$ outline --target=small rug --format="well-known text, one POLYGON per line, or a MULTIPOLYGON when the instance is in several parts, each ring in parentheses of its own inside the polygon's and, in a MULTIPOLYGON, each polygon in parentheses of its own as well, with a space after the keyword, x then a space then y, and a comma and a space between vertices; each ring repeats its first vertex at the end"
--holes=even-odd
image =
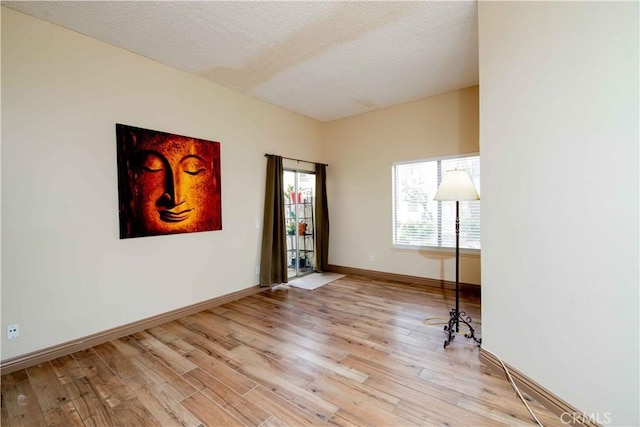
POLYGON ((298 278, 294 279, 288 283, 291 286, 303 289, 309 290, 313 290, 326 284, 339 279, 340 279, 346 276, 342 274, 332 273, 314 273, 298 278))

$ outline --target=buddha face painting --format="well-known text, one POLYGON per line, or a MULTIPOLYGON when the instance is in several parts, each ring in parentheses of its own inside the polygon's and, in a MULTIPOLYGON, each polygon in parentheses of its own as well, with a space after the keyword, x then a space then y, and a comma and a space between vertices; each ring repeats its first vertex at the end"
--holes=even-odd
POLYGON ((206 231, 221 229, 220 144, 216 142, 139 128, 116 123, 116 131, 118 146, 119 208, 120 206, 120 238, 140 237, 145 236, 206 231))

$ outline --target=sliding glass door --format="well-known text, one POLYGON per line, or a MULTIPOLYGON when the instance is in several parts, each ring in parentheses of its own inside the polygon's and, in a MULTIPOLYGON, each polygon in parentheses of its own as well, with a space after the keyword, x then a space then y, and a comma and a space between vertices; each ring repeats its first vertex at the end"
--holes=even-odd
POLYGON ((287 246, 288 268, 288 278, 296 277, 313 272, 315 265, 314 240, 315 234, 314 210, 315 194, 315 173, 295 170, 284 170, 285 225, 287 246))

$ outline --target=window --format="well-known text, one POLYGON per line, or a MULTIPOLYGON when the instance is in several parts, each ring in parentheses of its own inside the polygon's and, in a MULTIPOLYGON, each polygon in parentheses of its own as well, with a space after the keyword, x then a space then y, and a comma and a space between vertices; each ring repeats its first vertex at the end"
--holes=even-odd
MULTIPOLYGON (((399 246, 455 248, 455 201, 434 201, 433 198, 444 174, 448 169, 464 169, 469 173, 479 193, 480 191, 480 168, 479 155, 463 157, 434 159, 412 162, 394 163, 393 171, 393 244, 399 246)), ((473 249, 480 249, 480 201, 460 201, 460 248, 473 249)))

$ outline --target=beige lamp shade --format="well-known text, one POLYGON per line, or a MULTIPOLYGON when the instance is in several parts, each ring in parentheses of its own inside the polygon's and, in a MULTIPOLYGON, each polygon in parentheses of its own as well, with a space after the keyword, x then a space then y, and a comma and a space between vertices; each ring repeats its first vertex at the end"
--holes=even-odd
POLYGON ((464 170, 450 170, 446 172, 440 185, 434 197, 434 200, 447 201, 460 201, 479 200, 480 198, 478 193, 468 173, 464 170))

